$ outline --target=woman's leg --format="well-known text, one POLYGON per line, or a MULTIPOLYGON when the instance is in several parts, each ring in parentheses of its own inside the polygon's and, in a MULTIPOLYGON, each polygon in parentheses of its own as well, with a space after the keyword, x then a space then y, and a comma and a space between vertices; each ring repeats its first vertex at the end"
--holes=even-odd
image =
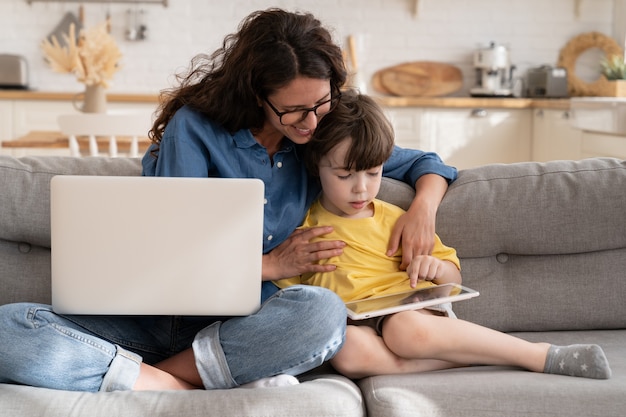
POLYGON ((143 375, 143 387, 155 389, 173 389, 188 388, 187 384, 163 372, 142 363, 142 357, 101 334, 120 340, 129 335, 133 336, 132 345, 155 352, 159 349, 150 345, 153 341, 151 336, 141 332, 142 325, 132 318, 83 316, 61 316, 52 312, 50 306, 38 304, 19 303, 0 306, 0 382, 13 383, 64 390, 85 391, 107 391, 132 389, 143 375))
POLYGON ((45 305, 20 303, 0 306, 0 366, 0 382, 14 383, 65 390, 88 391, 130 389, 134 384, 139 372, 141 357, 93 335, 66 319, 53 313, 50 307, 45 305))
POLYGON ((187 350, 155 366, 181 378, 194 385, 201 383, 207 389, 231 388, 264 378, 282 374, 297 375, 318 366, 335 355, 343 344, 345 332, 345 307, 340 298, 330 291, 322 288, 309 286, 294 286, 280 291, 266 301, 258 312, 249 316, 232 318, 221 323, 216 323, 200 331, 194 341, 192 350, 187 350))

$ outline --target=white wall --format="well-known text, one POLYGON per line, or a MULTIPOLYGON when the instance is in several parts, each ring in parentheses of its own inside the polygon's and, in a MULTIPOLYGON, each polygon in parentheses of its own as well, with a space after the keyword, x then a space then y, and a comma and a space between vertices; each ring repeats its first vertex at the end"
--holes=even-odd
MULTIPOLYGON (((417 17, 413 12, 416 0, 231 0, 227 1, 193 0, 168 0, 169 6, 156 5, 108 4, 103 0, 103 4, 85 4, 86 25, 92 25, 103 20, 109 11, 112 19, 112 34, 118 41, 123 53, 123 68, 115 75, 110 92, 155 93, 171 85, 173 73, 185 67, 193 55, 202 52, 210 52, 220 44, 224 35, 235 31, 240 20, 253 10, 276 6, 292 10, 305 10, 313 12, 328 26, 333 28, 337 41, 343 44, 348 34, 368 34, 360 37, 368 47, 359 52, 364 71, 369 77, 376 69, 411 60, 434 60, 458 65, 463 71, 465 78, 464 94, 474 83, 472 55, 477 46, 493 41, 510 46, 512 62, 517 66, 519 76, 529 67, 556 63, 559 51, 572 37, 584 32, 595 31, 622 37, 624 32, 624 0, 419 0, 417 17), (124 39, 127 11, 135 7, 144 9, 148 28, 148 40, 132 42, 124 39), (614 12, 621 14, 614 18, 614 12)), ((39 42, 54 29, 66 12, 71 11, 78 14, 78 3, 49 2, 27 4, 26 0, 0 0, 0 53, 15 53, 24 55, 29 60, 31 85, 41 91, 82 91, 82 86, 71 75, 54 73, 44 64, 39 47, 39 42)))

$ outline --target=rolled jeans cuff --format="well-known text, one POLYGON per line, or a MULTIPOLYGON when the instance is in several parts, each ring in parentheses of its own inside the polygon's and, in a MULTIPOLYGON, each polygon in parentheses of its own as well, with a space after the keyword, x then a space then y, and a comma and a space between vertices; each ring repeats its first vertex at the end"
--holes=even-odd
POLYGON ((234 388, 238 385, 233 378, 229 368, 220 342, 219 333, 221 322, 216 322, 200 331, 196 336, 192 344, 197 369, 203 383, 205 389, 209 390, 214 389, 221 389, 234 388))
POLYGON ((124 349, 120 346, 116 346, 116 353, 110 365, 108 370, 104 376, 100 389, 101 392, 106 392, 124 390, 132 390, 138 378, 140 371, 140 365, 143 359, 139 355, 124 349))

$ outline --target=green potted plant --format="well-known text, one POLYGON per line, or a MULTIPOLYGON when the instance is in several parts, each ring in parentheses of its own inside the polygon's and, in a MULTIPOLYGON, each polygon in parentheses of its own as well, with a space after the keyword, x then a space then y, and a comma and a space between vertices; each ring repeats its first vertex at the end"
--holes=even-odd
POLYGON ((603 59, 600 64, 601 66, 601 71, 607 81, 606 86, 603 90, 603 95, 614 97, 626 97, 626 61, 624 57, 619 55, 613 55, 612 57, 603 59))

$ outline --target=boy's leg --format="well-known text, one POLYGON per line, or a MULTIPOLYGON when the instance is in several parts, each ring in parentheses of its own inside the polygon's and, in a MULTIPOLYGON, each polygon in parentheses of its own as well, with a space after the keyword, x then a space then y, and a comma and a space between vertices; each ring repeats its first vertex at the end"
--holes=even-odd
POLYGON ((427 312, 419 311, 408 311, 395 314, 386 319, 383 328, 383 338, 391 350, 400 356, 410 358, 435 358, 468 365, 510 365, 523 367, 532 371, 541 372, 544 366, 549 344, 536 344, 467 321, 432 315, 427 312))
POLYGON ((347 377, 356 379, 375 375, 411 373, 453 368, 461 365, 445 361, 433 359, 411 359, 403 358, 390 351, 383 339, 373 328, 365 325, 348 325, 346 333, 346 340, 343 347, 331 361, 334 368, 347 377))
POLYGON ((535 372, 546 372, 603 379, 610 377, 610 368, 602 350, 598 346, 590 345, 579 346, 574 350, 568 348, 554 349, 547 343, 534 343, 466 321, 430 315, 426 312, 411 311, 396 314, 387 318, 383 330, 383 338, 389 349, 401 357, 410 358, 426 358, 444 360, 462 364, 509 365, 522 367, 535 372), (550 364, 562 363, 563 369, 560 373, 558 367, 550 364), (580 359, 584 360, 579 363, 571 359, 580 359))

